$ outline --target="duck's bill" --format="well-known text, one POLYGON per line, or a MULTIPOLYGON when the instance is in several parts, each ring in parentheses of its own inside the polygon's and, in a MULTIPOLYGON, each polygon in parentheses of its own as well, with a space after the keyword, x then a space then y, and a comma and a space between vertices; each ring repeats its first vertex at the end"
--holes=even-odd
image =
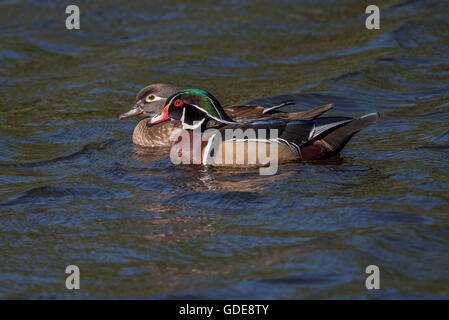
POLYGON ((168 115, 168 111, 169 105, 166 105, 163 109, 161 113, 152 117, 151 120, 147 121, 147 126, 151 127, 152 126, 156 124, 164 122, 170 120, 170 118, 168 115))
POLYGON ((121 120, 132 117, 142 114, 143 112, 142 108, 138 105, 137 104, 133 106, 128 112, 124 113, 119 116, 119 120, 121 120))

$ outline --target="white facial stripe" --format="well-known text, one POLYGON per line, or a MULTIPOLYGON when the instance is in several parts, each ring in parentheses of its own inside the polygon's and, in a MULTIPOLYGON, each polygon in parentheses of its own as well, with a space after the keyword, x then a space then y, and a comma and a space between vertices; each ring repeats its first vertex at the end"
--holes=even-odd
POLYGON ((183 111, 182 116, 180 120, 182 123, 183 124, 184 124, 185 114, 185 108, 183 108, 183 111))
POLYGON ((195 130, 201 127, 202 123, 206 120, 205 119, 204 117, 201 121, 195 122, 194 121, 193 125, 189 125, 184 122, 185 116, 185 108, 183 108, 183 112, 182 116, 180 120, 182 124, 182 128, 185 129, 195 130))
MULTIPOLYGON (((221 123, 232 124, 236 123, 235 122, 231 122, 221 119, 215 117, 207 113, 206 112, 207 116, 208 117, 209 117, 221 123)), ((200 111, 204 113, 204 109, 203 109, 200 107, 194 104, 189 104, 191 105, 198 109, 200 111)))
POLYGON ((201 127, 201 126, 205 119, 200 120, 202 121, 194 122, 196 124, 192 125, 189 125, 185 123, 182 124, 182 128, 186 130, 186 129, 195 130, 201 127))

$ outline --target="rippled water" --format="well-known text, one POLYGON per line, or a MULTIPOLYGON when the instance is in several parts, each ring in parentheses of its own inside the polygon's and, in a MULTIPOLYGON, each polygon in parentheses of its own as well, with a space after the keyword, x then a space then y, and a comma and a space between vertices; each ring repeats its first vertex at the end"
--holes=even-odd
POLYGON ((449 7, 445 1, 381 1, 381 30, 366 30, 365 23, 367 1, 196 1, 192 3, 165 1, 78 1, 81 12, 81 31, 65 30, 65 1, 1 1, 0 6, 0 298, 138 297, 143 298, 449 298, 449 7), (336 104, 332 114, 358 116, 379 110, 382 120, 355 136, 339 157, 323 162, 282 166, 276 176, 261 177, 256 170, 224 170, 174 166, 159 150, 136 148, 130 138, 137 119, 120 121, 116 118, 133 104, 136 92, 145 85, 157 82, 172 83, 182 87, 198 87, 211 91, 226 104, 292 92, 302 94, 303 101, 289 110, 300 110, 328 103, 336 104), (72 263, 81 269, 81 290, 75 292, 65 289, 65 267, 72 263), (365 267, 371 264, 380 266, 381 290, 369 291, 365 288, 365 267))

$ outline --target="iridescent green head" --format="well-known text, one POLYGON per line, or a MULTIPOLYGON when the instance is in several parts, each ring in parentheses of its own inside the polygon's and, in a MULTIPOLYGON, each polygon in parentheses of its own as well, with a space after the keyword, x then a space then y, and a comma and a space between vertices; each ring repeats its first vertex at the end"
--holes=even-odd
POLYGON ((152 125, 166 120, 169 118, 181 121, 182 125, 184 129, 195 129, 200 128, 204 129, 208 127, 213 127, 221 123, 231 123, 234 121, 229 118, 216 98, 207 91, 199 89, 185 89, 176 92, 167 99, 167 104, 160 116, 157 116, 152 119, 149 124, 152 125))

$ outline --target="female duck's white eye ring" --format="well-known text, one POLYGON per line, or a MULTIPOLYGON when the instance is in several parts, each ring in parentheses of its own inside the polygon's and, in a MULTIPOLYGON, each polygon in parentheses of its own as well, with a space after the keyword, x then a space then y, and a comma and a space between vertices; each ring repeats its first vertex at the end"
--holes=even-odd
POLYGON ((154 94, 150 94, 145 100, 148 102, 154 101, 155 98, 156 100, 156 96, 154 94))
POLYGON ((157 96, 153 94, 148 95, 145 99, 146 102, 153 102, 159 100, 163 99, 162 98, 157 96))

